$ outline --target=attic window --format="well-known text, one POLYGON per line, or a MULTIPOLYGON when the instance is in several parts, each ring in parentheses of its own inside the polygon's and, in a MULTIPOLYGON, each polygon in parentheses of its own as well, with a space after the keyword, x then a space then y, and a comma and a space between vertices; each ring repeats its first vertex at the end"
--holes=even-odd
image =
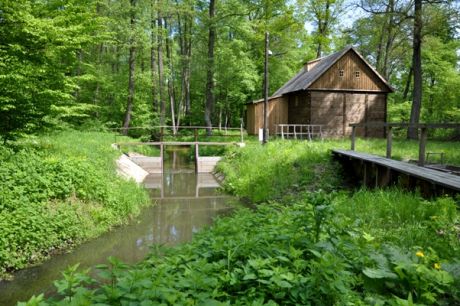
POLYGON ((360 78, 360 71, 355 71, 355 76, 356 78, 360 78))
POLYGON ((344 75, 344 71, 345 70, 341 69, 339 71, 339 77, 343 77, 344 75))

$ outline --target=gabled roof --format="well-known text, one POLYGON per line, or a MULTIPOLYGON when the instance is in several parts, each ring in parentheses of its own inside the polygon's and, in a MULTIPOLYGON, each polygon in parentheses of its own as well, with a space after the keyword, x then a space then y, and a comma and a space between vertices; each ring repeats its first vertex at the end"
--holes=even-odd
POLYGON ((347 53, 350 51, 354 52, 368 66, 371 70, 388 88, 391 93, 393 90, 386 80, 370 65, 367 62, 352 46, 348 46, 342 50, 320 59, 314 61, 319 61, 312 69, 307 71, 306 69, 302 68, 301 71, 274 93, 273 96, 278 96, 289 93, 307 89, 334 64, 347 53))

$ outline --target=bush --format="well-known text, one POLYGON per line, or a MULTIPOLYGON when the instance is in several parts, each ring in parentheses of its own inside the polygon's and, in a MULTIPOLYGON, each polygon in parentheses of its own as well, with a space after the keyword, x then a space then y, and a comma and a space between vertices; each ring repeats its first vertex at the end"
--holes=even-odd
MULTIPOLYGON (((220 219, 208 230, 197 234, 192 243, 172 249, 157 249, 143 262, 136 266, 130 267, 114 259, 110 259, 110 265, 99 266, 99 278, 95 279, 76 273, 73 267, 66 272, 65 279, 56 283, 61 294, 56 300, 49 300, 39 305, 99 304, 122 305, 128 304, 163 305, 331 305, 352 304, 356 305, 379 304, 400 305, 414 303, 453 305, 459 302, 459 292, 455 285, 459 280, 452 271, 460 267, 455 261, 423 245, 415 248, 397 246, 404 240, 382 242, 365 232, 366 227, 350 220, 338 223, 335 210, 343 204, 344 197, 322 192, 300 194, 298 199, 288 205, 274 202, 259 206, 257 210, 241 209, 234 216, 220 219)), ((388 211, 380 216, 392 222, 399 218, 388 211)), ((29 306, 34 301, 43 301, 43 296, 31 300, 29 306)), ((426 212, 419 211, 423 216, 430 212, 428 207, 426 212)))
POLYGON ((50 136, 26 139, 17 142, 11 147, 0 147, 0 182, 0 226, 2 233, 0 240, 0 277, 13 270, 23 268, 44 258, 59 249, 67 248, 89 238, 100 234, 113 226, 127 221, 130 215, 138 213, 140 206, 148 203, 148 198, 145 192, 133 182, 128 182, 116 176, 114 160, 119 153, 109 147, 113 138, 111 134, 75 132, 69 131, 50 136))
POLYGON ((315 190, 321 188, 325 190, 332 190, 338 188, 341 184, 340 168, 332 161, 328 148, 332 146, 326 141, 321 143, 289 141, 273 141, 264 146, 257 144, 250 144, 245 148, 232 150, 218 166, 218 170, 226 175, 224 188, 229 192, 243 198, 247 198, 253 202, 260 202, 272 199, 278 199, 291 193, 303 190, 315 190))

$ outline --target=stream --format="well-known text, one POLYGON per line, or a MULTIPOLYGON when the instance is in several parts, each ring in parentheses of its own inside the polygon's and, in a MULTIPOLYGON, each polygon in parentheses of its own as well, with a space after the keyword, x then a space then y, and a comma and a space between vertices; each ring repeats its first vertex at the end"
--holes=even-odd
POLYGON ((53 281, 62 277, 61 272, 70 266, 80 262, 80 269, 91 267, 103 263, 107 263, 106 257, 113 256, 127 263, 133 264, 142 260, 148 253, 152 244, 159 244, 171 246, 191 240, 193 234, 205 226, 211 224, 216 216, 227 214, 233 210, 235 200, 231 197, 222 194, 217 191, 219 184, 211 174, 195 174, 193 161, 190 159, 189 148, 176 147, 165 151, 164 174, 150 174, 143 183, 148 190, 154 205, 142 209, 138 217, 134 218, 128 225, 118 227, 111 231, 78 246, 70 252, 54 256, 42 264, 16 272, 12 281, 0 281, 0 306, 14 305, 19 301, 26 301, 32 296, 44 292, 48 295, 54 294, 53 281))

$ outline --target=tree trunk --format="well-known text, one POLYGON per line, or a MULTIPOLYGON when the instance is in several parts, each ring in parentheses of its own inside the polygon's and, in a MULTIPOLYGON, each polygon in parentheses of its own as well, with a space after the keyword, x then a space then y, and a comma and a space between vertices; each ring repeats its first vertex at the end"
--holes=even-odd
POLYGON ((395 11, 394 4, 394 0, 390 0, 389 3, 389 15, 387 39, 385 47, 385 52, 383 62, 383 66, 382 71, 383 75, 386 79, 390 79, 390 74, 388 66, 389 59, 389 55, 393 46, 394 41, 395 37, 394 32, 395 22, 394 15, 395 11))
POLYGON ((410 86, 412 80, 413 70, 413 66, 411 63, 408 74, 405 87, 403 94, 403 100, 406 100, 409 92, 410 86))
MULTIPOLYGON (((410 117, 410 124, 418 124, 420 119, 421 108, 422 98, 422 70, 421 61, 422 17, 422 0, 415 0, 415 12, 414 10, 415 17, 414 22, 413 45, 413 70, 414 76, 413 99, 410 117)), ((413 128, 409 128, 407 135, 408 139, 418 139, 418 129, 413 128)))
POLYGON ((158 43, 157 49, 158 57, 157 55, 158 63, 158 79, 159 85, 158 89, 160 105, 160 125, 163 126, 165 125, 165 111, 164 88, 164 76, 163 53, 163 18, 161 14, 160 9, 158 12, 158 26, 157 45, 158 43))
POLYGON ((209 29, 208 50, 207 71, 206 94, 205 113, 204 117, 208 136, 212 134, 212 116, 214 105, 214 92, 213 94, 214 86, 214 49, 216 37, 215 25, 214 21, 215 11, 215 0, 210 0, 209 7, 209 29))
POLYGON ((331 0, 326 0, 325 5, 324 12, 316 14, 317 21, 318 25, 318 35, 317 50, 316 58, 320 58, 322 55, 323 43, 323 39, 327 37, 329 33, 329 29, 331 16, 331 5, 333 1, 331 0))
MULTIPOLYGON (((99 72, 102 69, 101 64, 102 64, 102 60, 101 60, 104 48, 103 43, 100 43, 97 47, 97 51, 96 49, 97 54, 97 58, 96 65, 99 72)), ((96 87, 94 93, 93 100, 93 104, 97 106, 97 105, 99 105, 100 96, 99 98, 100 92, 100 83, 99 78, 96 82, 96 87)), ((97 119, 99 117, 99 113, 97 110, 94 114, 97 119)))
POLYGON ((191 111, 191 104, 190 89, 191 67, 192 45, 192 26, 193 24, 192 17, 189 17, 185 23, 189 25, 186 28, 186 45, 185 43, 186 49, 186 66, 185 64, 186 69, 184 77, 185 87, 185 111, 187 115, 189 115, 191 111))
POLYGON ((136 0, 130 0, 131 10, 130 24, 131 26, 131 33, 129 53, 129 71, 128 90, 128 94, 127 105, 124 118, 123 127, 123 134, 126 135, 128 134, 128 130, 130 123, 132 114, 132 110, 134 101, 135 79, 135 66, 136 52, 136 48, 134 40, 135 16, 134 8, 136 4, 136 0))
POLYGON ((157 91, 157 76, 158 66, 156 60, 156 36, 155 38, 156 24, 157 20, 155 14, 156 13, 155 8, 155 4, 157 4, 157 1, 152 1, 151 10, 151 47, 150 54, 151 76, 151 86, 152 104, 152 108, 154 113, 159 111, 159 105, 157 91))
POLYGON ((164 24, 165 30, 168 35, 166 39, 166 55, 168 60, 169 70, 169 74, 167 83, 168 87, 168 91, 170 103, 171 116, 172 126, 172 130, 174 135, 176 134, 176 130, 175 109, 175 102, 174 79, 174 75, 172 55, 171 47, 172 43, 170 37, 171 33, 167 33, 169 32, 167 20, 165 20, 164 24))
POLYGON ((182 87, 180 103, 181 105, 185 106, 185 114, 189 116, 191 107, 190 102, 190 79, 191 43, 191 39, 192 17, 186 14, 182 17, 179 13, 178 17, 179 31, 179 42, 181 58, 181 83, 182 87))

